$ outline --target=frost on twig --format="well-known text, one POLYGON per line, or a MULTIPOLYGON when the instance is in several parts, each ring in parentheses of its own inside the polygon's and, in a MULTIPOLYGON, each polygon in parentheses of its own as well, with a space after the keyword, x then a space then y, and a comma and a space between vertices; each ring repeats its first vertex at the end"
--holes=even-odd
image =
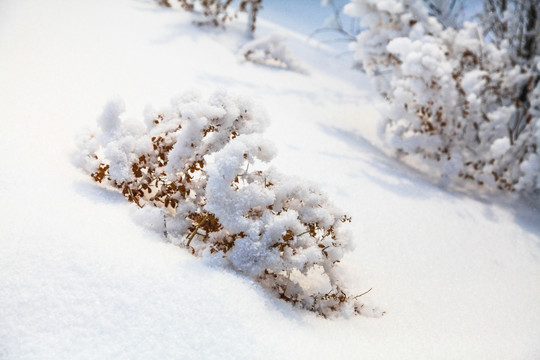
POLYGON ((79 144, 81 154, 80 165, 97 182, 121 192, 127 200, 143 207, 158 209, 166 216, 166 229, 157 229, 176 244, 187 248, 194 254, 233 269, 253 279, 283 300, 326 317, 336 314, 374 314, 373 310, 364 308, 356 296, 350 294, 336 270, 345 252, 350 250, 349 234, 342 225, 352 220, 332 205, 327 197, 315 186, 281 174, 270 165, 276 148, 259 134, 268 123, 264 112, 249 100, 219 91, 207 100, 196 94, 188 94, 174 101, 172 107, 163 111, 148 111, 144 122, 121 118, 125 104, 120 100, 110 102, 98 122, 98 129, 79 144))

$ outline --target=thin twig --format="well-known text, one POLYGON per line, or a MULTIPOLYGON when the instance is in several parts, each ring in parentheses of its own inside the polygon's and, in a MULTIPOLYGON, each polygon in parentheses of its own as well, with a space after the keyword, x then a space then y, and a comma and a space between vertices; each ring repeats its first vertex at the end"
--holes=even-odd
POLYGON ((167 239, 168 238, 167 223, 166 219, 166 215, 164 212, 163 217, 164 225, 164 229, 163 233, 165 238, 167 239))
POLYGON ((141 206, 138 200, 134 195, 131 188, 127 187, 134 202, 139 208, 143 208, 143 206, 141 206))
POLYGON ((185 245, 188 247, 189 247, 191 242, 197 233, 199 229, 207 220, 209 216, 208 214, 207 214, 196 227, 193 232, 189 235, 187 244, 185 245))
POLYGON ((373 288, 370 288, 370 289, 363 293, 354 297, 354 299, 356 299, 360 297, 365 295, 370 292, 373 288))

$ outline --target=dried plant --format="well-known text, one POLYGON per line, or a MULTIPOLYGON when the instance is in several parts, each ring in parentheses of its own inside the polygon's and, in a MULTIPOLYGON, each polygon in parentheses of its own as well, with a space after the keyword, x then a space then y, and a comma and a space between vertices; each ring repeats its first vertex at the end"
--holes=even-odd
POLYGON ((375 314, 371 308, 369 312, 358 302, 358 298, 349 294, 336 273, 336 268, 343 255, 349 248, 349 235, 342 227, 350 218, 333 207, 323 193, 315 187, 280 174, 268 164, 274 155, 274 146, 259 135, 266 125, 264 113, 248 100, 221 92, 213 95, 207 102, 197 95, 187 95, 177 100, 172 108, 160 112, 152 111, 147 115, 145 127, 141 122, 121 118, 123 103, 117 100, 110 103, 99 120, 99 129, 80 143, 82 157, 81 165, 95 181, 121 192, 127 200, 141 207, 151 206, 163 212, 165 223, 161 229, 170 241, 189 249, 195 255, 209 258, 252 278, 283 300, 326 317, 336 313, 375 314))
MULTIPOLYGON (((256 22, 258 13, 262 8, 262 0, 239 0, 237 10, 233 9, 234 0, 177 0, 178 5, 185 11, 195 12, 201 15, 205 19, 194 22, 200 26, 207 26, 224 27, 226 23, 236 18, 238 11, 247 13, 248 16, 247 31, 248 36, 252 37, 256 29, 256 22)), ((157 0, 159 5, 167 7, 175 7, 171 4, 171 0, 157 0)))
POLYGON ((308 73, 304 66, 293 55, 289 48, 284 43, 286 37, 277 34, 273 34, 262 38, 253 40, 247 43, 240 49, 240 53, 244 60, 247 61, 267 66, 294 71, 305 74, 308 73))

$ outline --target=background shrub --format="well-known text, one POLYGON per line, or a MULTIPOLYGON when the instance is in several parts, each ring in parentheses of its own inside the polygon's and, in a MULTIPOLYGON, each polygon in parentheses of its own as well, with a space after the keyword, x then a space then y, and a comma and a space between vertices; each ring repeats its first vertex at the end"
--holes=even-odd
POLYGON ((201 26, 207 25, 216 26, 225 26, 226 23, 237 17, 237 11, 247 13, 248 16, 247 31, 248 36, 252 37, 256 29, 256 24, 258 12, 262 9, 262 0, 241 0, 237 1, 237 9, 233 9, 234 0, 157 0, 160 5, 173 8, 173 4, 178 4, 182 10, 195 12, 202 15, 204 20, 194 22, 201 26))
MULTIPOLYGON (((358 35, 355 54, 373 78, 377 88, 388 102, 383 111, 385 121, 381 128, 383 137, 397 155, 413 165, 425 167, 426 171, 439 177, 442 183, 466 184, 472 182, 493 189, 524 193, 540 191, 540 133, 539 100, 540 62, 538 56, 538 4, 534 2, 520 7, 514 1, 515 9, 521 11, 514 21, 510 21, 506 9, 504 19, 494 20, 491 16, 485 20, 489 25, 487 37, 479 24, 467 22, 460 28, 445 27, 430 15, 422 2, 413 0, 395 1, 353 0, 345 9, 350 16, 359 16, 367 30, 358 35)), ((503 2, 487 1, 494 4, 503 2)))

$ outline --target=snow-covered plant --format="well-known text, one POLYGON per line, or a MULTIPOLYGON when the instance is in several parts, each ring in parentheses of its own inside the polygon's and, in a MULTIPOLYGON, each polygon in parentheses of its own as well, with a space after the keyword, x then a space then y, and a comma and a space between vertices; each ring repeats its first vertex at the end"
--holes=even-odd
POLYGON ((286 37, 278 34, 271 34, 271 35, 250 41, 243 46, 240 50, 240 53, 244 60, 268 66, 291 70, 302 73, 307 73, 307 72, 300 62, 293 55, 290 49, 285 44, 286 37))
MULTIPOLYGON (((217 27, 223 27, 227 22, 231 21, 237 17, 237 11, 233 7, 234 0, 176 0, 181 9, 201 14, 204 20, 194 21, 197 25, 202 26, 209 25, 217 27)), ((256 27, 257 14, 262 7, 262 0, 238 0, 238 11, 247 13, 248 17, 247 31, 248 36, 252 37, 256 27)), ((173 7, 171 0, 157 0, 160 5, 168 7, 173 7)))
POLYGON ((361 16, 362 24, 370 28, 358 36, 357 58, 362 61, 367 72, 374 77, 376 85, 388 102, 384 112, 383 136, 398 155, 415 165, 427 165, 430 173, 439 176, 445 182, 451 181, 457 183, 467 179, 492 188, 529 193, 540 189, 538 177, 532 175, 536 168, 540 139, 538 135, 538 116, 531 108, 540 76, 537 67, 521 66, 514 63, 506 49, 484 41, 482 30, 477 24, 465 23, 461 29, 445 28, 430 16, 420 0, 386 1, 354 0, 345 8, 350 15, 361 16))
POLYGON ((397 59, 386 50, 387 44, 393 39, 401 37, 410 37, 416 40, 419 36, 439 31, 442 27, 434 18, 430 18, 421 0, 406 0, 402 1, 392 0, 379 1, 375 0, 353 0, 344 7, 344 12, 351 17, 359 17, 363 27, 368 28, 357 36, 356 57, 362 61, 368 73, 373 73, 398 64, 397 59))
POLYGON ((152 207, 160 210, 166 222, 162 229, 168 239, 179 245, 187 247, 194 254, 231 268, 257 281, 282 299, 326 317, 336 313, 368 313, 353 295, 349 294, 337 273, 337 266, 345 252, 350 249, 349 235, 341 226, 351 219, 335 208, 317 187, 279 173, 269 163, 275 152, 274 146, 262 137, 260 133, 268 123, 263 111, 247 99, 218 92, 207 100, 191 93, 173 101, 172 107, 163 111, 148 111, 144 123, 123 118, 124 106, 120 100, 109 102, 98 122, 98 130, 80 142, 82 168, 96 181, 122 193, 126 199, 140 207, 152 207))
POLYGON ((225 25, 224 24, 228 21, 232 20, 235 16, 229 7, 234 0, 178 0, 182 8, 189 11, 196 11, 202 14, 205 20, 197 22, 198 25, 211 25, 216 27, 225 25))

